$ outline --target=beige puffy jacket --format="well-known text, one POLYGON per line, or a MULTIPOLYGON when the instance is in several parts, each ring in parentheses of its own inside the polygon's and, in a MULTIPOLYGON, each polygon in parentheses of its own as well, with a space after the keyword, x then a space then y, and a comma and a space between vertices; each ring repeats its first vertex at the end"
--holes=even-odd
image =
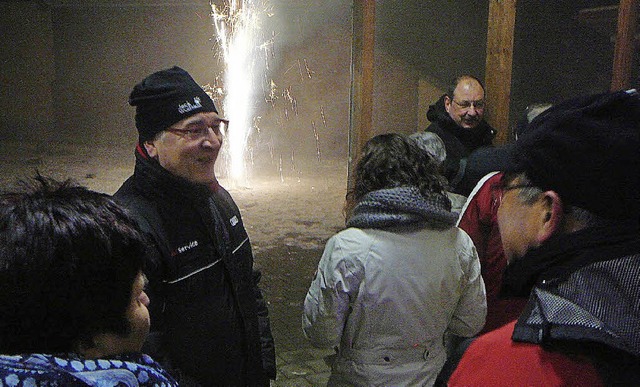
POLYGON ((442 231, 421 227, 405 227, 384 230, 348 228, 333 236, 327 243, 315 277, 306 296, 302 321, 304 332, 314 345, 321 347, 334 347, 338 350, 329 385, 389 386, 409 386, 432 385, 447 357, 443 341, 446 331, 461 336, 469 337, 477 334, 484 325, 486 314, 486 297, 477 254, 473 243, 465 232, 455 227, 442 231))

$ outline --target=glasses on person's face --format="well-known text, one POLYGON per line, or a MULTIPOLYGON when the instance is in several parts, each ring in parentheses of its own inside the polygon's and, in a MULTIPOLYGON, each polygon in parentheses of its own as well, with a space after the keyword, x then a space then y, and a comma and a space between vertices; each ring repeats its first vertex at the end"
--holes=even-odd
POLYGON ((182 137, 190 141, 197 141, 209 135, 209 129, 213 130, 214 134, 225 136, 228 128, 229 121, 225 119, 221 119, 217 118, 212 124, 209 124, 204 121, 199 121, 189 124, 184 128, 168 128, 166 131, 182 137))
POLYGON ((509 191, 517 189, 530 188, 534 186, 529 183, 513 184, 511 179, 505 179, 504 177, 498 182, 497 182, 491 186, 492 194, 492 205, 497 207, 501 204, 504 194, 509 191))
POLYGON ((453 101, 459 108, 463 110, 467 110, 471 108, 472 106, 477 110, 483 110, 485 107, 485 101, 483 100, 471 101, 458 101, 454 99, 453 100, 453 101))

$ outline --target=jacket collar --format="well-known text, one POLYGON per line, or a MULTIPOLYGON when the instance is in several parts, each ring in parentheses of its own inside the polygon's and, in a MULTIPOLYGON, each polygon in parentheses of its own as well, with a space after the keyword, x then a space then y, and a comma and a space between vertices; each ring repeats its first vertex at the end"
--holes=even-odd
POLYGON ((502 294, 506 296, 527 297, 534 286, 543 281, 548 281, 558 278, 565 278, 573 272, 586 265, 603 260, 608 260, 640 252, 640 231, 636 222, 621 222, 615 225, 609 226, 587 228, 570 234, 560 234, 552 237, 540 247, 531 249, 522 257, 516 260, 507 266, 503 278, 502 294))
MULTIPOLYGON (((521 291, 526 290, 528 284, 533 284, 528 303, 517 323, 512 336, 513 340, 540 344, 582 342, 598 343, 640 357, 640 332, 637 328, 640 319, 640 238, 637 226, 609 227, 585 229, 580 232, 561 236, 526 255, 520 261, 530 260, 528 265, 521 267, 521 291)), ((505 282, 514 281, 514 272, 505 273, 505 282)))
POLYGON ((430 106, 427 115, 429 121, 438 123, 442 130, 448 132, 454 136, 469 150, 475 149, 485 144, 487 141, 495 136, 495 129, 488 125, 484 119, 474 129, 468 129, 462 128, 456 124, 446 111, 444 103, 445 94, 437 102, 430 106))
POLYGON ((194 200, 200 200, 209 196, 212 190, 206 185, 193 183, 181 177, 175 175, 169 172, 161 166, 158 162, 147 155, 143 148, 137 145, 135 155, 136 159, 134 175, 136 176, 136 183, 145 194, 151 197, 159 197, 183 195, 194 200))

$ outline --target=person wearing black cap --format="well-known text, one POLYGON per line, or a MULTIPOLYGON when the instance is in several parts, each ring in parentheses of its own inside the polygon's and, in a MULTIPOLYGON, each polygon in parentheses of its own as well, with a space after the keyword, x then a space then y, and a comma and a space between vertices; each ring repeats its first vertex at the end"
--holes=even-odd
POLYGON ((150 242, 145 272, 149 281, 151 332, 144 349, 157 358, 174 373, 182 385, 269 385, 269 379, 275 379, 275 351, 266 304, 258 285, 261 273, 253 269, 253 252, 237 206, 227 191, 219 185, 215 175, 214 167, 228 122, 220 117, 212 100, 184 69, 173 67, 151 74, 134 87, 128 103, 136 107, 135 121, 139 136, 134 173, 115 194, 115 198, 131 210, 148 236, 150 242))
POLYGON ((576 98, 554 106, 532 120, 528 133, 515 143, 511 166, 501 181, 502 199, 497 215, 504 251, 509 263, 503 277, 503 295, 528 296, 529 302, 518 319, 473 341, 466 349, 447 384, 453 385, 635 385, 640 376, 640 99, 635 91, 621 91, 576 98))

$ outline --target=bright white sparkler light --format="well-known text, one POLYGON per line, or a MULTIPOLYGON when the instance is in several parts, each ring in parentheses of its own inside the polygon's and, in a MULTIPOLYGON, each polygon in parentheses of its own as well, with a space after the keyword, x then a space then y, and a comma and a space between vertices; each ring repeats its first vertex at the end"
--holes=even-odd
POLYGON ((253 123, 254 103, 256 99, 257 83, 262 70, 263 62, 259 60, 260 56, 260 18, 261 14, 256 0, 226 1, 221 8, 211 2, 213 23, 216 31, 216 39, 220 47, 220 53, 224 63, 224 97, 222 101, 223 110, 230 123, 226 139, 228 143, 229 171, 230 176, 236 183, 245 181, 247 176, 245 158, 247 142, 253 123))

